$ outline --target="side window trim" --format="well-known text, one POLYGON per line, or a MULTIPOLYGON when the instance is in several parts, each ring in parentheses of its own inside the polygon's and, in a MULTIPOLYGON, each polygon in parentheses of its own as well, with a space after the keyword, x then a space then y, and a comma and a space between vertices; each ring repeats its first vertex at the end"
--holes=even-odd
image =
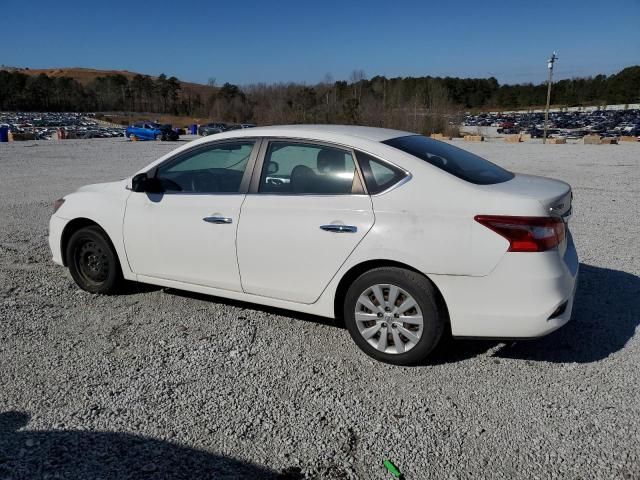
POLYGON ((218 146, 239 141, 252 141, 254 144, 245 169, 238 192, 190 192, 170 191, 163 193, 167 195, 240 195, 247 194, 249 190, 249 185, 253 171, 257 161, 259 151, 262 147, 263 140, 259 137, 234 137, 236 138, 223 139, 196 146, 181 152, 169 158, 157 165, 147 173, 156 178, 160 168, 180 161, 185 158, 214 148, 218 146))
POLYGON ((298 196, 310 195, 311 196, 343 196, 346 194, 310 194, 290 193, 286 192, 280 193, 271 192, 267 193, 263 192, 259 192, 260 183, 265 160, 268 149, 270 143, 285 142, 293 144, 307 144, 330 147, 342 150, 350 154, 354 162, 355 174, 351 193, 345 195, 367 195, 366 184, 356 155, 356 151, 351 147, 345 145, 312 139, 280 137, 263 137, 254 167, 249 187, 247 194, 259 195, 298 196))
MULTIPOLYGON (((377 196, 382 195, 403 185, 412 179, 412 175, 410 172, 394 163, 363 150, 355 150, 358 167, 363 168, 360 164, 362 160, 358 157, 358 153, 364 154, 372 158, 381 164, 391 167, 391 169, 399 171, 404 173, 403 177, 379 192, 375 193, 370 193, 370 196, 377 196)), ((363 183, 366 189, 366 182, 363 175, 363 183)))

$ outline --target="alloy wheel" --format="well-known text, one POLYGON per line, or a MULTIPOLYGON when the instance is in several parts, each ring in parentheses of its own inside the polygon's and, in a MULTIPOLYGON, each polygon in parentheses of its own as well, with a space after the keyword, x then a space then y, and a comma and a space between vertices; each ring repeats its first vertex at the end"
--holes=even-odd
POLYGON ((366 289, 358 298, 355 309, 355 320, 359 332, 366 341, 380 352, 391 354, 400 354, 408 352, 419 342, 423 332, 424 322, 422 312, 417 302, 409 293, 397 286, 389 284, 376 284, 366 289))

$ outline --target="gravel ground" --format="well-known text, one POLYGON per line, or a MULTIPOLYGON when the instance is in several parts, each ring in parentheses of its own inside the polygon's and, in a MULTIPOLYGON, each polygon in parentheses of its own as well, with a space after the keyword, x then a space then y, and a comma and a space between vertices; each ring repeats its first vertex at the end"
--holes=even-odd
POLYGON ((323 319, 171 290, 139 286, 121 297, 94 296, 77 289, 63 269, 51 263, 46 238, 52 201, 82 185, 124 177, 176 146, 168 143, 101 140, 0 144, 0 479, 45 478, 390 478, 381 461, 391 458, 408 479, 447 478, 640 478, 640 342, 636 332, 640 317, 639 212, 640 144, 611 146, 484 143, 459 144, 515 171, 558 177, 572 184, 575 196, 572 228, 583 265, 572 322, 556 333, 538 341, 512 343, 447 341, 427 366, 403 368, 377 363, 359 352, 346 331, 323 319))

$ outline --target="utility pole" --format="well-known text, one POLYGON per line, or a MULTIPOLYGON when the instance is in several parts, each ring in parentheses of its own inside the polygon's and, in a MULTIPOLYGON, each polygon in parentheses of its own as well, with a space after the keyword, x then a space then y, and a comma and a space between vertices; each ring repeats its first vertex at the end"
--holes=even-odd
POLYGON ((549 72, 548 79, 548 85, 546 105, 544 123, 543 144, 546 144, 548 124, 548 118, 550 103, 551 90, 553 69, 555 62, 558 58, 555 51, 554 51, 551 57, 548 61, 548 68, 549 72))

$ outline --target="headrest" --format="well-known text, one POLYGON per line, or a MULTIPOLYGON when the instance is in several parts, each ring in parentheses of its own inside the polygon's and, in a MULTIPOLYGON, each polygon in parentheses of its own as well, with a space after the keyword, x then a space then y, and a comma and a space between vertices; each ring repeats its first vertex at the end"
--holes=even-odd
POLYGON ((346 170, 345 165, 345 154, 340 150, 328 148, 320 150, 317 156, 317 168, 320 173, 326 173, 343 172, 346 170))

